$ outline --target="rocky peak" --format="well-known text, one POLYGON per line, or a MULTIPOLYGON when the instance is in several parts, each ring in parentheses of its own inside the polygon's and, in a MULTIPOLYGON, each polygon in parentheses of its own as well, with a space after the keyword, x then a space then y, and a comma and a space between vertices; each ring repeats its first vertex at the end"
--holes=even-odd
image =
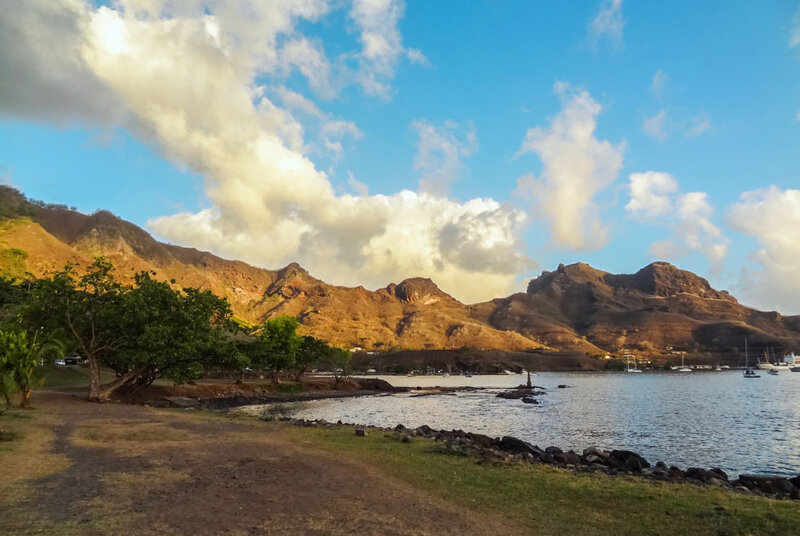
POLYGON ((585 263, 576 263, 568 265, 560 264, 555 271, 543 271, 540 276, 530 281, 527 290, 528 294, 534 294, 552 288, 556 286, 562 288, 577 284, 581 285, 586 284, 605 285, 604 278, 608 274, 604 271, 598 270, 585 263))
POLYGON ((646 266, 634 274, 618 275, 612 275, 607 278, 609 283, 616 288, 631 288, 652 295, 665 297, 680 294, 689 294, 704 298, 723 299, 730 300, 734 299, 727 292, 714 290, 707 280, 691 272, 677 268, 669 263, 659 261, 646 266))
POLYGON ((438 287, 431 279, 418 277, 406 279, 397 285, 393 283, 387 286, 387 290, 390 294, 407 303, 426 305, 433 304, 442 301, 455 301, 452 297, 442 291, 438 287))
POLYGON ((295 262, 292 262, 285 267, 277 271, 278 279, 289 279, 297 277, 304 278, 309 277, 309 274, 302 266, 295 262))

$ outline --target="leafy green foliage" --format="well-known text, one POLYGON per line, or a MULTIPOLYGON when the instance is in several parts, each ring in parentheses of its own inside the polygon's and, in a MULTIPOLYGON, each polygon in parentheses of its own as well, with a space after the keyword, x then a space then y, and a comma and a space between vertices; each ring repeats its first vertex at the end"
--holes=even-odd
POLYGON ((151 274, 144 272, 137 274, 133 286, 123 286, 113 278, 113 265, 106 259, 98 257, 83 276, 78 277, 73 266, 68 266, 51 277, 34 282, 29 303, 25 308, 25 316, 32 325, 64 328, 74 341, 77 348, 88 360, 90 372, 90 399, 105 399, 117 388, 147 385, 162 377, 180 384, 198 378, 209 368, 240 368, 246 364, 231 340, 231 333, 236 330, 228 302, 210 292, 194 289, 174 290, 167 283, 154 280, 151 274), (100 364, 111 367, 117 375, 116 379, 104 385, 100 384, 100 364))
POLYGON ((295 318, 283 315, 268 320, 262 325, 258 339, 258 359, 257 364, 267 369, 274 371, 276 381, 279 380, 280 372, 288 370, 295 366, 297 354, 302 342, 301 337, 296 333, 299 323, 295 318))
POLYGON ((26 407, 29 403, 30 395, 35 385, 35 373, 38 366, 47 358, 53 356, 62 356, 64 351, 63 344, 52 338, 41 340, 39 331, 34 334, 33 340, 29 340, 27 332, 16 330, 0 330, 0 387, 7 406, 10 405, 10 395, 13 390, 18 390, 20 394, 20 407, 26 407))
POLYGON ((101 257, 95 260, 83 276, 77 277, 74 265, 68 265, 61 271, 49 278, 36 281, 33 286, 28 304, 24 309, 25 316, 30 323, 52 329, 59 328, 65 329, 89 363, 90 373, 90 398, 96 400, 106 397, 101 390, 99 368, 102 360, 107 359, 127 341, 125 312, 122 300, 125 288, 113 278, 113 265, 106 259, 101 257))
POLYGON ((165 282, 156 281, 146 271, 135 276, 135 285, 124 293, 121 306, 125 316, 124 330, 127 336, 126 342, 104 362, 122 376, 135 370, 135 378, 131 378, 127 383, 140 385, 152 383, 155 379, 162 377, 177 383, 183 383, 199 378, 208 367, 237 368, 243 364, 240 356, 230 339, 230 333, 235 329, 228 301, 209 292, 190 288, 183 291, 174 290, 165 282))

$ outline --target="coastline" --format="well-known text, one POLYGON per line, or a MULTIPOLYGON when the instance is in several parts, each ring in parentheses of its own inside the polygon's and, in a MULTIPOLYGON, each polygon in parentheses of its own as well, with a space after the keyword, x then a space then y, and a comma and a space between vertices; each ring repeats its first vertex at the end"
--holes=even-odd
POLYGON ((613 535, 664 534, 729 535, 761 534, 792 535, 800 522, 800 511, 793 502, 773 500, 756 494, 731 493, 715 486, 651 480, 621 473, 578 472, 557 465, 516 461, 517 454, 503 454, 501 458, 474 457, 462 452, 463 438, 444 439, 408 432, 368 429, 359 437, 351 426, 314 423, 267 422, 216 411, 165 409, 125 404, 95 404, 72 394, 35 393, 33 410, 15 410, 0 423, 10 439, 0 445, 0 504, 9 514, 0 518, 0 532, 18 534, 62 534, 215 533, 366 534, 578 534, 613 535))

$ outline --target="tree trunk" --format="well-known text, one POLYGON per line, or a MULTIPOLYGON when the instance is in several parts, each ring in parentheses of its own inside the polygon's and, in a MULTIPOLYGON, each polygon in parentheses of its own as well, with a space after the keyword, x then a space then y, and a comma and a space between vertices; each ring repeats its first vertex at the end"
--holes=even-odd
POLYGON ((99 363, 97 357, 92 354, 88 354, 87 358, 90 374, 89 400, 94 401, 106 400, 101 398, 100 387, 100 376, 99 363))
POLYGON ((116 378, 109 383, 98 386, 98 398, 95 400, 102 401, 107 400, 116 389, 131 382, 146 371, 148 367, 139 367, 141 368, 134 369, 116 378))
POLYGON ((21 389, 20 394, 20 401, 19 408, 26 408, 29 406, 32 389, 27 387, 21 389))

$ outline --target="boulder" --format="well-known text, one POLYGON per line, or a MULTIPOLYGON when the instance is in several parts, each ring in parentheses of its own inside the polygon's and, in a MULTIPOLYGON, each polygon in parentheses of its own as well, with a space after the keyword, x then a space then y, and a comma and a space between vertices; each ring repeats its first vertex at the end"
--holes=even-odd
POLYGON ((609 464, 616 468, 635 472, 650 466, 649 462, 641 456, 634 452, 625 450, 612 450, 609 455, 609 464))
POLYGON ((581 458, 574 451, 570 450, 570 451, 562 453, 563 454, 558 455, 559 460, 558 461, 567 465, 571 465, 576 466, 581 464, 581 458))
POLYGON ((608 458, 608 454, 603 450, 596 446, 591 446, 583 449, 583 456, 594 455, 602 459, 608 458))
POLYGON ((529 453, 538 459, 543 457, 545 453, 540 448, 522 440, 509 436, 503 436, 498 444, 498 448, 502 451, 510 453, 518 453, 520 454, 529 453))
POLYGON ((467 434, 467 438, 471 440, 474 444, 482 448, 489 448, 493 447, 497 443, 495 439, 488 436, 481 434, 477 434, 471 433, 467 434))
POLYGON ((598 456, 594 454, 587 454, 589 455, 584 455, 582 458, 585 463, 590 464, 604 464, 604 463, 606 459, 605 458, 601 458, 598 456))
POLYGON ((368 430, 364 427, 356 427, 355 430, 355 435, 359 437, 364 437, 368 435, 368 430))
POLYGON ((669 467, 668 472, 671 479, 676 480, 682 480, 686 477, 684 471, 674 465, 669 467))
POLYGON ((532 404, 537 405, 541 402, 535 398, 528 396, 526 396, 521 398, 522 402, 528 404, 532 404))
POLYGON ((739 475, 738 483, 751 490, 767 494, 791 494, 794 488, 793 484, 788 479, 776 476, 750 475, 739 475))
POLYGON ((415 429, 417 435, 419 435, 425 437, 430 437, 434 434, 434 430, 427 425, 421 425, 415 429))

